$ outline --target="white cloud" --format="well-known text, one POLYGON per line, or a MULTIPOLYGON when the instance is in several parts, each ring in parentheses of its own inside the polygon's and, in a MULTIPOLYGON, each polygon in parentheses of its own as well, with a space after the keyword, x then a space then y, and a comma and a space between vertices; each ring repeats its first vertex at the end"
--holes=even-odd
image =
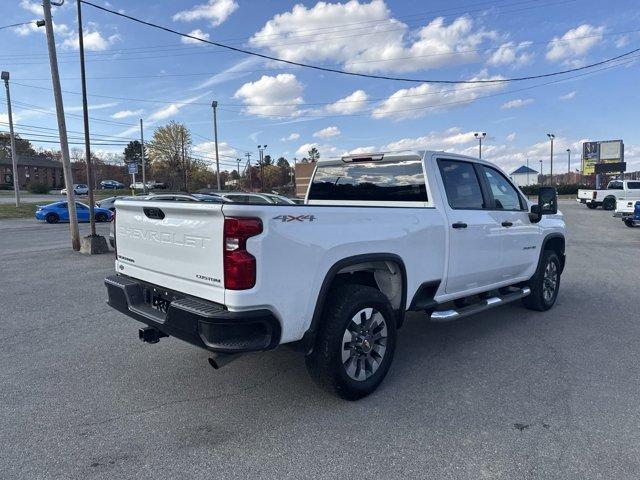
POLYGON ((362 90, 356 90, 351 94, 325 107, 327 112, 341 114, 351 114, 363 110, 367 105, 366 101, 368 98, 367 94, 362 90))
MULTIPOLYGON (((98 110, 110 108, 119 105, 120 102, 108 102, 110 103, 93 104, 89 103, 88 108, 90 110, 98 110)), ((68 106, 64 108, 68 112, 83 112, 83 105, 78 105, 76 106, 68 106)))
POLYGON ((500 108, 503 109, 509 109, 520 108, 530 104, 534 102, 534 99, 530 98, 525 99, 521 99, 517 98, 519 99, 515 99, 505 102, 507 103, 502 104, 500 108))
POLYGON ((308 156, 308 151, 315 147, 316 148, 320 147, 318 143, 306 143, 302 145, 296 150, 296 155, 305 157, 308 156))
POLYGON ((374 146, 366 146, 362 147, 358 147, 347 152, 345 153, 348 155, 355 155, 373 153, 377 152, 379 150, 374 146))
POLYGON ((41 3, 31 1, 27 0, 21 0, 20 3, 20 7, 40 17, 43 16, 43 8, 41 4, 41 3))
POLYGON ((560 96, 559 99, 559 100, 564 101, 572 100, 576 95, 576 91, 572 91, 560 96))
MULTIPOLYGON (((105 37, 98 29, 98 25, 92 22, 89 22, 84 32, 83 38, 85 51, 102 51, 107 49, 113 44, 121 39, 119 35, 115 34, 105 37)), ((69 31, 67 35, 63 34, 66 37, 61 44, 62 49, 70 49, 79 50, 79 37, 78 33, 69 31)))
POLYGON ((263 26, 250 40, 250 45, 267 49, 279 57, 294 61, 335 62, 341 63, 350 70, 363 72, 384 71, 406 72, 474 62, 480 57, 475 51, 486 39, 495 38, 497 34, 476 26, 470 17, 462 16, 447 25, 441 16, 413 32, 407 25, 391 17, 391 13, 383 0, 373 0, 368 3, 361 3, 357 0, 351 0, 345 3, 318 2, 311 9, 299 3, 288 12, 276 15, 263 26), (336 25, 357 24, 368 26, 336 30, 336 25))
MULTIPOLYGON (((210 40, 210 35, 200 29, 195 29, 188 33, 188 35, 198 38, 206 40, 210 40)), ((181 37, 181 42, 187 44, 207 45, 205 43, 200 41, 192 38, 186 37, 181 37)))
POLYGON ((531 63, 534 55, 526 50, 533 42, 520 42, 518 45, 513 42, 508 42, 502 44, 490 57, 487 62, 491 66, 511 65, 516 66, 522 66, 531 63))
POLYGON ((220 84, 245 76, 251 73, 251 71, 246 69, 254 66, 262 60, 255 57, 249 57, 238 62, 221 72, 216 74, 194 87, 193 90, 201 89, 220 84))
POLYGON ((300 135, 301 134, 293 132, 295 133, 291 133, 289 136, 281 138, 281 141, 289 141, 296 140, 300 138, 300 135))
MULTIPOLYGON (((373 118, 384 118, 388 117, 398 119, 416 118, 425 115, 431 110, 440 110, 471 103, 478 98, 505 88, 503 83, 488 83, 478 87, 477 85, 459 84, 453 87, 443 87, 430 84, 421 84, 415 87, 399 90, 377 106, 372 113, 373 118)), ((491 79, 500 79, 500 76, 487 77, 486 71, 470 80, 491 79)))
POLYGON ((603 40, 604 26, 596 27, 589 24, 584 24, 569 30, 561 37, 554 37, 547 46, 546 58, 551 61, 558 62, 562 62, 566 64, 577 65, 582 63, 582 57, 603 40))
MULTIPOLYGON (((197 154, 207 158, 207 161, 215 164, 215 141, 208 141, 197 144, 193 147, 193 151, 197 154)), ((238 151, 225 142, 219 142, 218 149, 219 157, 239 157, 238 151)), ((225 162, 229 162, 229 158, 225 158, 225 162)))
POLYGON ((442 132, 431 132, 424 136, 412 138, 403 138, 385 145, 381 150, 392 151, 422 149, 439 150, 446 150, 452 147, 471 144, 475 145, 477 141, 474 135, 475 132, 471 131, 463 132, 460 128, 454 127, 442 132))
POLYGON ((137 109, 139 110, 124 110, 116 112, 110 116, 112 117, 110 118, 117 119, 122 119, 130 117, 137 116, 141 115, 144 111, 141 109, 137 109))
POLYGON ((209 21, 211 26, 215 27, 221 24, 238 8, 238 4, 233 0, 209 0, 208 3, 196 5, 190 9, 181 11, 172 16, 174 21, 186 21, 205 20, 209 21))
POLYGON ((628 35, 624 35, 620 37, 615 41, 615 46, 618 48, 622 48, 626 46, 630 43, 630 39, 628 35))
POLYGON ((296 115, 300 113, 298 109, 297 105, 303 103, 302 93, 304 88, 293 74, 278 74, 276 77, 263 75, 258 81, 245 83, 234 93, 234 98, 241 99, 246 106, 244 111, 251 114, 275 117, 296 115))
POLYGON ((337 126, 330 126, 315 132, 312 137, 321 138, 327 138, 337 136, 341 133, 337 126))
POLYGON ((514 132, 511 133, 506 136, 507 141, 512 142, 516 139, 517 134, 514 132))

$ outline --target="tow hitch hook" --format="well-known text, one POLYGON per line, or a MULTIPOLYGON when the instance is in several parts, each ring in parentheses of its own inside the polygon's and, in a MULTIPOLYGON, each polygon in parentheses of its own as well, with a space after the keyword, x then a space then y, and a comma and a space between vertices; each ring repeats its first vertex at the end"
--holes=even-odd
POLYGON ((160 338, 167 337, 169 336, 154 327, 146 327, 139 329, 139 339, 144 342, 154 344, 159 342, 160 338))

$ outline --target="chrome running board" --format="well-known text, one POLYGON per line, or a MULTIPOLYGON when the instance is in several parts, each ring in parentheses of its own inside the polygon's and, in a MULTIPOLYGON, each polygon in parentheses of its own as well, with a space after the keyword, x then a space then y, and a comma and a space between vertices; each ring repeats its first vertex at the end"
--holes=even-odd
POLYGON ((431 321, 438 322, 447 322, 455 320, 512 302, 528 296, 531 292, 529 287, 523 287, 501 296, 496 296, 485 299, 479 302, 458 309, 454 309, 434 311, 430 317, 431 321))

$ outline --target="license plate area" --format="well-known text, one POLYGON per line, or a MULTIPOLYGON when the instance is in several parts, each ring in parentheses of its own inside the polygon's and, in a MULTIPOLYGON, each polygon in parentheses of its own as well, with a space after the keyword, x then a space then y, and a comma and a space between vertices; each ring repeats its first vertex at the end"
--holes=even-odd
POLYGON ((167 314, 170 304, 181 297, 172 292, 155 287, 149 287, 143 287, 143 302, 149 307, 165 315, 167 314))

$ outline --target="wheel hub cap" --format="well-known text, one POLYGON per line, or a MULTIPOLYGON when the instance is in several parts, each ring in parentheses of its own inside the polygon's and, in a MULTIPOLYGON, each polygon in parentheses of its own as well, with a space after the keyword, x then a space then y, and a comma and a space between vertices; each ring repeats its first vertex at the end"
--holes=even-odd
POLYGON ((348 376, 359 381, 364 381, 373 375, 381 364, 386 351, 387 333, 386 321, 380 312, 372 308, 365 308, 355 313, 344 332, 342 346, 342 362, 348 376))

